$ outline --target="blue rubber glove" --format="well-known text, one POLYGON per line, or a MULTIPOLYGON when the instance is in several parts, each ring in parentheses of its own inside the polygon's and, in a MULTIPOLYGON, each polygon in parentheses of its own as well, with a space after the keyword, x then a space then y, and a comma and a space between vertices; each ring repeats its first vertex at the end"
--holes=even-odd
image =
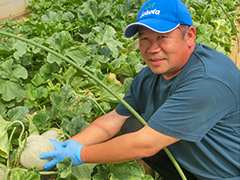
POLYGON ((65 148, 61 145, 65 142, 62 142, 56 141, 52 139, 48 139, 52 144, 56 152, 56 150, 59 150, 65 148))
POLYGON ((83 164, 82 160, 81 159, 81 150, 83 146, 79 143, 73 140, 69 140, 69 141, 64 142, 60 145, 64 148, 59 148, 58 146, 58 150, 57 150, 50 152, 45 153, 40 156, 41 159, 51 158, 55 158, 44 165, 44 169, 47 170, 51 169, 53 167, 59 162, 63 160, 67 157, 70 157, 72 160, 72 166, 77 166, 83 164))

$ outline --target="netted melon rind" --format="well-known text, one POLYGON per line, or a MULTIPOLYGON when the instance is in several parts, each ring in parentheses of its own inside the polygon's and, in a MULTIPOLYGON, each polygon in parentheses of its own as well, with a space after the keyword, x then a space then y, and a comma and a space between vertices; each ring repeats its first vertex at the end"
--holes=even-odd
POLYGON ((60 133, 59 135, 58 130, 54 129, 50 129, 52 130, 49 130, 45 132, 42 134, 40 135, 44 137, 45 137, 49 139, 49 138, 54 140, 59 141, 60 133))
POLYGON ((35 167, 39 169, 39 170, 43 170, 44 169, 44 165, 52 159, 40 159, 41 154, 52 151, 54 151, 54 148, 51 142, 46 138, 39 135, 32 135, 34 136, 29 136, 27 139, 27 143, 21 155, 20 162, 22 166, 28 169, 28 168, 35 167))

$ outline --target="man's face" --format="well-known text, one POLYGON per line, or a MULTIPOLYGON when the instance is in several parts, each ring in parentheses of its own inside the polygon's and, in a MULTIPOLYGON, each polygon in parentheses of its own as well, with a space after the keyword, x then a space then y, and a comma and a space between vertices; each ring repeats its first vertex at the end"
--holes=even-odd
POLYGON ((162 74, 166 80, 168 80, 177 75, 188 60, 195 47, 195 32, 196 32, 194 27, 190 27, 187 32, 185 36, 183 37, 179 28, 177 28, 170 32, 166 33, 158 33, 142 26, 139 30, 139 48, 145 62, 149 67, 153 73, 158 74, 162 74), (193 30, 190 29, 193 28, 193 30))

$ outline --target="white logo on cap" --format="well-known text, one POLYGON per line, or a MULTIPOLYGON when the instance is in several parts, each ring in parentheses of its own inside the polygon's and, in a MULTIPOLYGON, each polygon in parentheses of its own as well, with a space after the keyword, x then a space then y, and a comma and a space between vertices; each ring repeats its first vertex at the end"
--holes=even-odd
POLYGON ((143 11, 140 18, 144 17, 144 16, 153 14, 158 15, 160 14, 160 10, 159 10, 153 9, 155 10, 149 10, 151 11, 148 10, 144 12, 143 11))

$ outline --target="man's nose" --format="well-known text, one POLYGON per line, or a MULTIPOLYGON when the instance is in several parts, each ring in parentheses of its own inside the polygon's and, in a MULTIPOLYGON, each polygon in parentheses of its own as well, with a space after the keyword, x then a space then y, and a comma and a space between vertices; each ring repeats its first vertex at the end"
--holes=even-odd
POLYGON ((151 53, 156 53, 161 51, 161 48, 158 42, 159 41, 155 41, 155 39, 153 42, 152 40, 148 49, 148 52, 151 53))

